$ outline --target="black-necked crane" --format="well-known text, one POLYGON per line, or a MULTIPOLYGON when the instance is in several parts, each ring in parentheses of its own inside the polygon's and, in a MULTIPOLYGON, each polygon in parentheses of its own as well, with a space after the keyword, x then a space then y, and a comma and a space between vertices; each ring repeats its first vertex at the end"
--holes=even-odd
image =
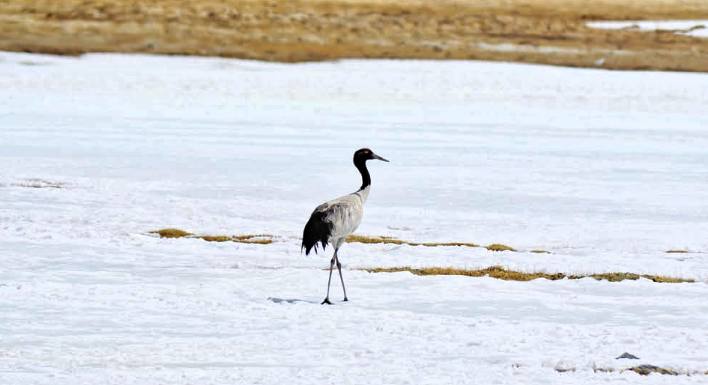
POLYGON ((363 215, 363 208, 369 194, 371 182, 370 174, 366 166, 366 161, 374 159, 389 162, 366 147, 356 151, 352 159, 362 178, 362 185, 356 192, 328 201, 318 206, 313 212, 304 229, 301 247, 305 249, 307 256, 313 247, 316 254, 320 242, 324 251, 329 243, 334 249, 334 253, 330 263, 327 294, 322 304, 331 304, 329 297, 329 292, 333 268, 336 262, 344 294, 344 301, 348 301, 341 271, 341 264, 338 259, 338 250, 347 237, 355 231, 361 222, 363 215))

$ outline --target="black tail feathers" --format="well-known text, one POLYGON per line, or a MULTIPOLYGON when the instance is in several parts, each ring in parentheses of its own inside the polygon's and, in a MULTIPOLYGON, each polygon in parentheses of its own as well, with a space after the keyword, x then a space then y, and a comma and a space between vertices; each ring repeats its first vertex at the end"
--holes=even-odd
POLYGON ((322 245, 323 250, 325 250, 332 231, 332 223, 325 221, 326 216, 326 212, 318 211, 316 210, 311 216, 304 228, 301 249, 304 249, 307 256, 313 248, 316 254, 318 250, 318 242, 322 245))

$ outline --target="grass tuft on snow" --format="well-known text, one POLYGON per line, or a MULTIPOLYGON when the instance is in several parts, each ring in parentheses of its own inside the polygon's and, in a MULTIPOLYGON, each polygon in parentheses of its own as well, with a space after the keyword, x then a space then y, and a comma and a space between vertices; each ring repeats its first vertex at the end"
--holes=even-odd
POLYGON ((409 272, 416 275, 426 276, 427 275, 457 275, 473 277, 481 277, 485 276, 502 280, 521 281, 528 281, 542 278, 550 280, 592 278, 598 280, 606 280, 610 282, 617 282, 627 280, 636 280, 642 278, 648 279, 654 282, 665 283, 691 283, 696 281, 689 279, 644 274, 622 273, 607 273, 583 275, 569 275, 562 273, 530 272, 524 272, 507 269, 501 266, 495 266, 479 269, 464 269, 449 267, 434 267, 414 268, 407 266, 401 267, 380 267, 361 269, 371 273, 382 273, 409 272))
POLYGON ((222 242, 231 241, 232 237, 224 235, 204 235, 198 237, 202 239, 209 242, 222 242))
POLYGON ((447 247, 449 246, 480 247, 477 244, 468 242, 415 242, 398 239, 393 237, 383 236, 349 235, 346 240, 347 242, 352 243, 379 244, 391 244, 402 245, 434 247, 439 246, 447 247))
POLYGON ((517 251, 513 248, 509 246, 503 244, 499 244, 495 243, 496 244, 491 244, 487 246, 486 247, 487 250, 500 252, 503 251, 510 251, 514 252, 517 251))
POLYGON ((532 253, 541 254, 550 254, 552 253, 546 250, 540 249, 534 249, 529 251, 532 253))
POLYGON ((563 279, 565 277, 562 273, 551 274, 539 272, 535 273, 530 273, 508 270, 500 266, 492 266, 484 269, 464 269, 449 267, 431 267, 421 268, 401 267, 377 268, 365 269, 365 271, 376 273, 383 273, 402 272, 406 271, 416 275, 458 275, 476 277, 488 276, 494 278, 505 280, 523 281, 527 281, 539 278, 545 278, 551 280, 563 279))
MULTIPOLYGON (((612 282, 618 282, 626 280, 636 280, 643 278, 662 283, 671 283, 694 282, 694 280, 673 277, 654 275, 628 273, 601 273, 589 275, 589 276, 597 280, 606 280, 612 282)), ((588 276, 579 275, 580 276, 569 276, 568 279, 580 279, 588 276)))
POLYGON ((669 249, 671 250, 667 250, 666 253, 687 253, 690 251, 683 249, 669 249))
POLYGON ((192 234, 186 231, 180 229, 172 228, 166 228, 149 232, 153 234, 158 234, 162 238, 179 238, 192 236, 192 234))
POLYGON ((161 230, 150 231, 151 234, 156 234, 160 236, 160 238, 196 238, 211 242, 233 242, 251 244, 269 244, 273 243, 273 236, 266 234, 240 234, 231 236, 225 235, 196 235, 180 229, 172 228, 159 229, 161 230))
POLYGON ((266 234, 246 234, 242 235, 234 235, 230 241, 241 243, 258 244, 269 244, 273 243, 273 236, 266 234))

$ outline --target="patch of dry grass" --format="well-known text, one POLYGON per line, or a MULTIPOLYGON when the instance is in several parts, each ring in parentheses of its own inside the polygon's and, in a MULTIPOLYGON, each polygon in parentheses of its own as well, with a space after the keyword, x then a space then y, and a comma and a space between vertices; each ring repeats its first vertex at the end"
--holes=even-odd
POLYGON ((486 247, 487 250, 500 252, 503 251, 510 251, 514 252, 517 251, 513 248, 509 246, 502 244, 498 244, 494 243, 496 244, 491 244, 487 246, 486 247))
POLYGON ((428 267, 422 268, 400 267, 377 268, 363 269, 368 272, 376 273, 409 272, 416 275, 426 276, 429 275, 457 275, 473 277, 477 277, 488 276, 494 278, 505 280, 524 281, 528 281, 540 278, 545 278, 551 280, 563 279, 565 275, 559 274, 535 273, 527 273, 516 271, 508 270, 500 266, 492 266, 484 269, 464 269, 448 267, 428 267))
POLYGON ((251 244, 269 244, 273 243, 273 236, 266 234, 244 234, 228 236, 230 235, 196 235, 180 229, 172 228, 167 228, 153 231, 150 231, 150 233, 159 235, 162 238, 196 238, 211 242, 233 242, 251 244))
POLYGON ((233 242, 255 244, 260 244, 264 245, 273 243, 273 236, 266 234, 247 234, 243 235, 235 235, 231 238, 233 242))
MULTIPOLYGON (((492 266, 487 268, 477 270, 465 271, 464 275, 471 276, 488 276, 497 279, 519 281, 528 281, 540 278, 551 280, 563 279, 563 275, 559 273, 551 274, 543 272, 536 272, 530 273, 508 270, 500 266, 492 266)), ((426 271, 426 273, 435 274, 436 272, 443 273, 443 271, 446 275, 457 274, 456 269, 443 269, 439 270, 434 268, 430 271, 426 271)))
POLYGON ((444 247, 452 247, 456 246, 467 247, 480 247, 476 244, 467 242, 415 242, 403 240, 387 236, 375 236, 355 235, 351 235, 347 237, 346 241, 350 243, 382 244, 389 244, 417 246, 435 247, 439 246, 444 247))
MULTIPOLYGON (((388 236, 351 235, 347 238, 347 242, 353 243, 382 244, 408 245, 413 246, 440 247, 470 247, 472 248, 483 247, 491 251, 499 252, 506 251, 516 252, 519 251, 510 246, 504 244, 496 243, 485 246, 481 246, 477 244, 469 242, 418 242, 403 240, 388 236)), ((544 254, 550 254, 550 252, 545 250, 536 249, 530 251, 531 253, 544 254)))
POLYGON ((534 249, 529 251, 532 253, 541 254, 551 254, 551 252, 541 249, 534 249))
POLYGON ((689 251, 684 249, 669 249, 671 250, 667 250, 666 253, 689 253, 689 251))
POLYGON ((150 231, 150 233, 159 235, 161 239, 162 238, 176 238, 189 237, 194 235, 184 230, 173 228, 166 228, 158 230, 150 231))
POLYGON ((198 237, 202 239, 209 242, 223 242, 230 241, 234 238, 233 237, 224 235, 203 235, 198 237))
POLYGON ((398 245, 405 244, 409 244, 408 242, 393 237, 385 236, 375 236, 355 235, 351 235, 346 238, 346 242, 351 243, 379 244, 394 244, 398 245))
POLYGON ((405 266, 401 267, 385 267, 367 268, 362 270, 372 273, 380 273, 409 272, 416 275, 426 276, 429 275, 457 275, 473 277, 479 277, 486 276, 502 280, 523 281, 528 281, 542 278, 550 280, 592 278, 598 280, 606 280, 612 282, 617 282, 625 280, 636 280, 640 278, 644 278, 661 283, 674 283, 695 282, 691 279, 687 279, 653 275, 644 275, 628 273, 609 273, 582 275, 567 275, 563 273, 529 272, 525 272, 509 270, 501 266, 493 266, 481 269, 465 269, 449 267, 433 267, 415 268, 405 266))
POLYGON ((664 283, 692 283, 696 281, 692 279, 687 279, 674 277, 655 275, 649 275, 645 274, 640 277, 651 280, 655 282, 664 283))
POLYGON ((597 274, 574 276, 569 276, 568 279, 577 279, 589 277, 599 280, 606 280, 612 282, 618 282, 626 280, 636 280, 643 278, 651 280, 655 282, 669 283, 695 282, 691 279, 685 279, 665 276, 644 274, 624 273, 601 273, 597 274))

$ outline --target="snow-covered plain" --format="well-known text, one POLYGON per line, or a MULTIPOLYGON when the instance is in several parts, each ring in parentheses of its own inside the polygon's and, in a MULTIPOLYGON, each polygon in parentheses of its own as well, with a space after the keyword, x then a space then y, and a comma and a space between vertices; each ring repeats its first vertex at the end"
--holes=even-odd
MULTIPOLYGON (((105 55, 74 58, 0 53, 0 384, 328 384, 707 383, 708 356, 708 74, 617 72, 478 62, 358 61, 288 65, 222 59, 105 55), (392 163, 372 163, 373 188, 359 233, 422 241, 502 242, 521 251, 497 253, 478 248, 346 244, 340 251, 350 302, 322 307, 329 255, 301 256, 298 237, 308 216, 317 203, 357 189, 360 179, 350 161, 354 149, 368 145, 392 163), (431 266, 484 267, 497 264, 522 270, 574 273, 623 271, 695 278, 697 283, 664 284, 643 280, 614 283, 590 280, 510 282, 486 278, 367 273, 356 269, 377 266, 431 266), (272 245, 211 243, 196 239, 158 239, 147 232, 168 226, 206 234, 267 233, 277 236, 272 245), (683 376, 640 376, 620 369, 649 363, 679 371, 683 376), (614 360, 625 351, 641 360, 614 360), (668 249, 684 249, 691 253, 665 254, 668 249), (539 247, 553 254, 529 253, 539 247)), ((333 300, 341 297, 339 284, 333 284, 333 300)))

